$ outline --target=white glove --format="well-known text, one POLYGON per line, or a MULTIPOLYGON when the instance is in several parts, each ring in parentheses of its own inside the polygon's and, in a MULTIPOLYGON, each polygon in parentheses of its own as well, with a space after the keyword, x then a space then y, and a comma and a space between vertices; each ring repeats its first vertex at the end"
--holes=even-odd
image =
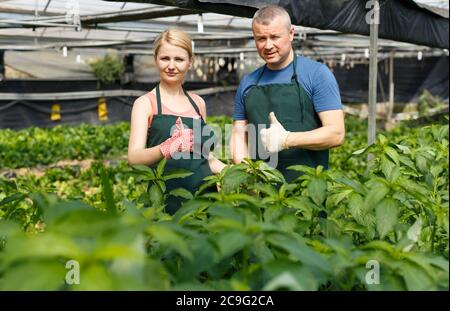
POLYGON ((260 134, 261 140, 264 147, 269 153, 279 152, 288 148, 285 144, 288 136, 290 132, 285 130, 285 129, 277 119, 274 113, 272 111, 269 115, 270 123, 270 127, 267 129, 261 129, 260 134))

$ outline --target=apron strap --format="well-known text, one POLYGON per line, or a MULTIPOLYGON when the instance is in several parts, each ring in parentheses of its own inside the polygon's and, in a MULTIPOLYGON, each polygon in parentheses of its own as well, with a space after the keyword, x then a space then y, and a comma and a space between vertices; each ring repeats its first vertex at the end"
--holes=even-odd
POLYGON ((265 64, 263 67, 263 68, 260 73, 257 79, 256 84, 257 86, 264 73, 267 65, 265 64))
POLYGON ((158 85, 156 87, 156 91, 157 107, 157 113, 155 114, 162 114, 161 99, 160 93, 159 82, 158 85))
POLYGON ((195 102, 184 88, 183 89, 183 90, 189 101, 193 107, 194 109, 200 117, 200 118, 204 119, 203 118, 197 105, 195 102))
MULTIPOLYGON (((301 94, 301 90, 297 77, 296 66, 297 68, 297 57, 294 50, 293 51, 293 73, 291 78, 291 82, 295 82, 296 85, 298 90, 299 96, 300 98, 301 94)), ((256 84, 257 86, 265 71, 267 64, 265 64, 259 75, 257 79, 256 84)), ((303 124, 304 118, 304 105, 301 105, 301 121, 303 124)), ((269 95, 268 97, 270 106, 273 106, 269 95)), ((270 107, 271 111, 272 107, 270 107)))
MULTIPOLYGON (((296 69, 297 62, 297 58, 294 49, 293 52, 293 73, 291 78, 291 82, 292 82, 296 81, 298 84, 296 69)), ((267 65, 266 63, 258 76, 256 83, 257 86, 264 73, 266 69, 267 65)))
POLYGON ((293 74, 291 78, 291 81, 296 81, 298 83, 296 70, 297 62, 297 55, 296 57, 294 50, 293 53, 294 57, 293 62, 293 74))
MULTIPOLYGON (((293 83, 294 81, 296 85, 298 90, 299 97, 301 97, 302 91, 302 89, 299 82, 297 78, 297 74, 296 70, 297 64, 297 56, 295 55, 295 51, 292 52, 294 52, 293 69, 293 74, 291 80, 293 83)), ((304 120, 304 115, 305 105, 301 105, 301 121, 303 124, 304 120)), ((301 100, 301 98, 298 99, 301 100)))
MULTIPOLYGON (((156 90, 157 108, 157 114, 162 114, 162 108, 160 91, 159 84, 156 86, 156 90)), ((187 97, 189 101, 198 115, 203 119, 203 118, 197 105, 195 102, 184 88, 183 87, 183 91, 184 93, 187 97)))

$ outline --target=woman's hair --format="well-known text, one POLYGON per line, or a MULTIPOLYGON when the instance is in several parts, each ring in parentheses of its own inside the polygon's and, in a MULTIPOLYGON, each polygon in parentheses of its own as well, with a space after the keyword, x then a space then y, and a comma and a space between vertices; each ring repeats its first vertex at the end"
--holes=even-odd
POLYGON ((160 48, 163 43, 168 43, 186 50, 186 51, 191 59, 193 55, 192 46, 192 41, 189 35, 184 31, 178 28, 168 28, 161 33, 154 41, 154 57, 156 58, 158 54, 160 48))

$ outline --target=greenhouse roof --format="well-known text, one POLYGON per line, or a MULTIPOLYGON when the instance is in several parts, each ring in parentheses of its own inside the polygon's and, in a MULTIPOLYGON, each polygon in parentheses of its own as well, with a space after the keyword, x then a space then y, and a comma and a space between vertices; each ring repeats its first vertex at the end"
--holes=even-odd
MULTIPOLYGON (((32 51, 37 50, 60 50, 65 46, 70 49, 115 48, 126 53, 143 54, 151 54, 151 44, 157 35, 165 28, 175 25, 181 27, 190 33, 196 44, 196 53, 210 53, 214 54, 250 52, 254 52, 254 44, 252 39, 251 22, 249 18, 205 12, 149 3, 117 2, 93 0, 1 0, 0 5, 0 50, 32 51)), ((368 38, 364 36, 339 33, 335 31, 296 26, 296 44, 308 53, 325 56, 336 55, 340 57, 342 53, 357 54, 365 53, 368 46, 368 38)), ((435 49, 387 40, 380 40, 381 49, 390 50, 395 48, 398 52, 414 52, 420 51, 436 53, 435 49)), ((448 11, 448 1, 415 0, 425 6, 448 11)))

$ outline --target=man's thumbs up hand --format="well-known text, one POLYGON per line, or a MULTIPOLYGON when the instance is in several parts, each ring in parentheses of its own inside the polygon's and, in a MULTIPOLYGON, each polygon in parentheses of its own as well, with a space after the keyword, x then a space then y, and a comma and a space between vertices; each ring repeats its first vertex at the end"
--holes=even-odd
POLYGON ((272 125, 273 124, 280 124, 275 115, 274 112, 270 112, 269 115, 270 124, 272 125))
POLYGON ((290 132, 285 130, 285 129, 277 119, 273 111, 269 115, 270 127, 267 129, 262 129, 260 132, 261 141, 265 149, 270 153, 279 152, 288 147, 285 144, 287 137, 290 132))

